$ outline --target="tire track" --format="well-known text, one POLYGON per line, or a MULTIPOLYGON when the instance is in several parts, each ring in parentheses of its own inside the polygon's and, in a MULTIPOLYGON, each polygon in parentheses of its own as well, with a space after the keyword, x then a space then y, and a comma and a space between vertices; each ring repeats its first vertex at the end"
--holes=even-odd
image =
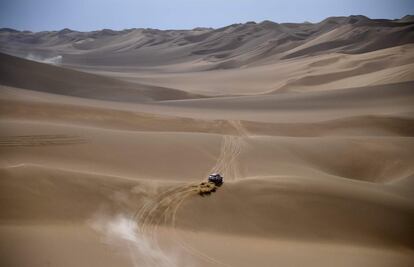
POLYGON ((0 137, 0 147, 20 147, 24 146, 26 147, 45 146, 68 145, 88 143, 88 140, 79 136, 73 135, 66 135, 60 134, 62 135, 31 135, 9 136, 4 136, 0 137))
POLYGON ((215 165, 210 169, 209 174, 214 172, 223 174, 226 180, 233 181, 241 178, 241 172, 237 160, 243 148, 246 144, 246 140, 250 135, 246 128, 242 125, 241 121, 237 120, 229 120, 228 123, 236 130, 236 135, 225 135, 222 141, 221 148, 219 156, 215 165))
MULTIPOLYGON (((162 192, 146 203, 135 213, 133 217, 134 221, 138 222, 140 233, 148 238, 148 240, 157 250, 161 250, 158 241, 159 226, 162 224, 171 228, 175 237, 174 241, 190 254, 195 257, 197 257, 217 266, 224 266, 228 267, 229 265, 219 261, 192 247, 187 245, 184 241, 180 239, 176 229, 177 214, 182 204, 189 198, 198 194, 199 190, 199 184, 184 184, 162 192)), ((223 174, 226 180, 233 181, 241 178, 241 174, 238 162, 238 158, 242 151, 242 149, 246 143, 245 138, 248 138, 249 134, 240 121, 227 121, 236 131, 237 135, 224 135, 221 143, 221 147, 219 155, 215 164, 210 170, 206 177, 211 173, 216 172, 223 174)), ((154 259, 149 259, 152 265, 158 265, 154 259)), ((206 179, 203 176, 202 180, 206 179)))

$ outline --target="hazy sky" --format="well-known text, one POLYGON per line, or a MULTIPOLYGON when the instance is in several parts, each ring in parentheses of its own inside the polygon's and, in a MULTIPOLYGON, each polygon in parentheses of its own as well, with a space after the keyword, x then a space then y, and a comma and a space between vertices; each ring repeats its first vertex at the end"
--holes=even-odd
POLYGON ((8 27, 23 30, 39 31, 44 30, 59 30, 65 28, 86 31, 107 28, 113 29, 136 28, 187 29, 201 26, 206 27, 220 27, 239 22, 271 20, 277 22, 301 22, 305 21, 316 22, 330 16, 346 16, 354 14, 361 14, 373 18, 399 18, 407 14, 414 14, 414 0, 279 0, 126 0, 72 0, 68 1, 54 0, 0 0, 0 27, 8 27))

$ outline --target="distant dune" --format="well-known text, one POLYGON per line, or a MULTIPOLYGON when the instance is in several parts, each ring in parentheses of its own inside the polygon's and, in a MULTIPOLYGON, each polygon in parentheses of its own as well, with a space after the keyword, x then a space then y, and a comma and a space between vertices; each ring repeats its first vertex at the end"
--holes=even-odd
POLYGON ((129 29, 82 32, 70 30, 34 32, 0 29, 0 227, 0 262, 5 266, 247 266, 413 266, 414 252, 414 19, 408 15, 398 20, 370 19, 364 16, 330 17, 318 23, 277 23, 269 21, 235 24, 218 29, 200 28, 185 30, 129 29), (197 194, 198 186, 212 171, 224 175, 224 184, 213 193, 203 197, 197 194))
POLYGON ((0 53, 0 83, 4 85, 33 90, 57 94, 112 101, 135 102, 144 102, 152 100, 169 100, 195 98, 199 96, 187 93, 178 90, 134 83, 130 83, 111 78, 100 76, 40 63, 18 58, 0 53))
POLYGON ((398 20, 388 20, 370 19, 364 16, 352 16, 348 17, 330 17, 318 23, 276 23, 269 21, 264 21, 260 23, 250 22, 243 24, 235 24, 218 29, 202 28, 186 30, 129 29, 121 31, 105 30, 89 32, 79 32, 68 29, 50 32, 46 31, 37 33, 16 31, 9 29, 0 29, 1 51, 24 56, 31 52, 42 57, 62 55, 64 64, 77 64, 95 66, 134 66, 147 67, 188 62, 197 63, 201 61, 205 68, 237 68, 242 66, 267 62, 272 62, 276 59, 291 58, 337 52, 347 54, 359 54, 406 44, 414 43, 414 25, 410 15, 398 20))

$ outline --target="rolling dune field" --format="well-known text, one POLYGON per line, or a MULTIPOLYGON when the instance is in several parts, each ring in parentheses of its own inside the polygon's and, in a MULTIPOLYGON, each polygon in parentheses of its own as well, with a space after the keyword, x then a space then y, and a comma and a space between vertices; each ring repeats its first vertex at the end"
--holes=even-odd
POLYGON ((327 18, 319 23, 279 23, 269 22, 237 24, 217 29, 170 30, 136 29, 82 32, 67 30, 35 33, 0 28, 0 260, 2 266, 185 266, 414 266, 414 21, 411 15, 399 20, 376 20, 361 16, 327 18), (224 175, 224 184, 210 194, 200 195, 200 185, 213 171, 224 175))

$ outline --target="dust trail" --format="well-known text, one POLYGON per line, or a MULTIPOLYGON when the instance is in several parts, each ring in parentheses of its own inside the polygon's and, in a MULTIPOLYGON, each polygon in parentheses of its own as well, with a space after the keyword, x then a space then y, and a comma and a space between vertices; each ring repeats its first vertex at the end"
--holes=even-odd
POLYGON ((180 266, 178 259, 178 255, 160 250, 152 244, 152 242, 145 236, 141 234, 139 224, 135 221, 123 215, 119 215, 114 218, 108 218, 104 216, 98 216, 92 220, 92 228, 104 235, 104 242, 120 249, 120 251, 125 252, 125 246, 127 247, 131 260, 135 267, 150 267, 154 266, 167 267, 176 267, 180 266))
MULTIPOLYGON (((189 198, 198 195, 198 184, 192 184, 177 185, 150 198, 129 218, 128 223, 122 221, 115 223, 115 227, 110 225, 109 229, 123 239, 129 241, 130 256, 136 266, 178 266, 177 257, 168 254, 162 250, 158 242, 159 238, 159 226, 170 226, 175 237, 174 241, 190 254, 217 266, 230 266, 221 262, 190 246, 186 245, 184 241, 180 239, 176 229, 177 213, 183 203, 189 198), (138 261, 144 261, 144 265, 138 261)), ((237 135, 225 135, 222 140, 220 153, 215 164, 209 172, 218 172, 224 175, 227 181, 235 180, 241 178, 238 162, 238 158, 245 144, 245 140, 249 135, 248 131, 244 128, 240 121, 231 121, 227 122, 235 129, 237 135)))
MULTIPOLYGON (((145 237, 147 241, 151 244, 153 248, 159 251, 162 251, 158 243, 158 229, 161 224, 168 225, 169 217, 172 218, 172 210, 176 210, 174 208, 180 201, 184 201, 188 196, 197 194, 197 184, 186 184, 184 185, 178 186, 166 191, 162 192, 151 201, 149 201, 142 206, 132 218, 134 221, 138 222, 140 226, 139 229, 140 234, 145 237)), ((151 258, 153 266, 159 266, 151 258)))
POLYGON ((25 58, 29 60, 30 60, 42 63, 50 64, 55 65, 59 65, 62 63, 63 57, 60 55, 59 55, 52 57, 47 58, 42 56, 29 53, 25 58))
POLYGON ((105 243, 115 247, 119 247, 121 252, 127 252, 131 260, 135 267, 151 267, 155 266, 164 267, 194 266, 188 258, 183 257, 179 251, 173 251, 161 249, 158 242, 158 228, 168 216, 172 218, 172 208, 176 206, 179 201, 183 200, 188 196, 197 194, 197 188, 196 184, 186 184, 177 186, 155 195, 144 197, 142 200, 142 205, 132 216, 119 215, 115 217, 110 217, 102 215, 97 215, 88 222, 94 229, 103 234, 105 243))

